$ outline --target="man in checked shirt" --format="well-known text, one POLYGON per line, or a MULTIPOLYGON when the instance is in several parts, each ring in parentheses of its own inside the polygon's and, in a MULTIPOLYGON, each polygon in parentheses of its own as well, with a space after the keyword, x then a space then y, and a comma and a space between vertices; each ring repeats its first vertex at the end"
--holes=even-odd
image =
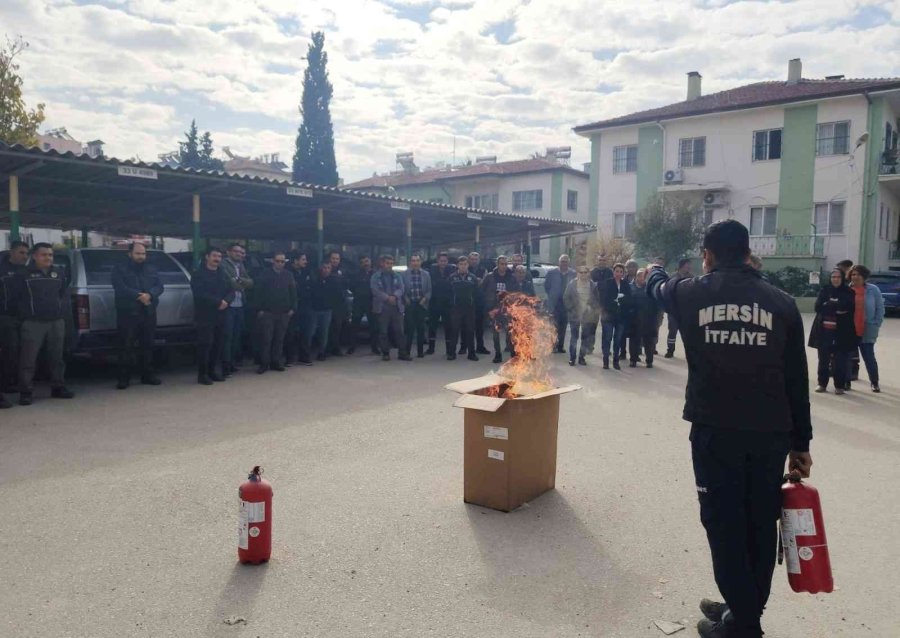
POLYGON ((421 269, 422 261, 421 255, 415 254, 410 257, 408 270, 402 274, 405 294, 404 301, 406 306, 405 319, 406 349, 410 352, 415 334, 418 359, 424 357, 424 346, 426 339, 426 320, 428 316, 428 308, 432 292, 430 273, 421 269))

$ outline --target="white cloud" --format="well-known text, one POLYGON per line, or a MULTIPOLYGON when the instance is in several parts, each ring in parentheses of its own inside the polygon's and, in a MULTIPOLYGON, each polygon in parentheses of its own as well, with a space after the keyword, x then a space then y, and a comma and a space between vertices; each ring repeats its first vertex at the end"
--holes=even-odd
POLYGON ((238 154, 280 153, 285 160, 292 156, 305 55, 310 31, 324 29, 334 96, 332 106, 339 170, 349 181, 391 168, 395 151, 413 150, 420 165, 451 159, 455 138, 457 159, 490 153, 510 160, 550 145, 571 144, 574 164, 588 160, 588 144, 570 132, 572 126, 683 99, 686 71, 703 72, 705 93, 765 79, 783 79, 788 58, 802 57, 807 78, 842 73, 850 77, 900 76, 900 5, 893 0, 769 1, 566 0, 355 0, 298 2, 294 0, 106 0, 93 4, 71 0, 5 0, 0 6, 0 24, 11 25, 33 44, 21 60, 27 100, 47 102, 47 126, 65 126, 82 139, 102 138, 113 156, 152 158, 173 147, 194 116, 203 130, 210 129, 218 146, 230 145, 238 154), (497 41, 500 28, 510 43, 497 41))

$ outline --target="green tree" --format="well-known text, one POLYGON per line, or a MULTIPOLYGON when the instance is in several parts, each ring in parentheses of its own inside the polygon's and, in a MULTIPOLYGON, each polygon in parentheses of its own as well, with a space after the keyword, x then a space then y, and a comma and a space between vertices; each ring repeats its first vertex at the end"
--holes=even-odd
POLYGON ((202 162, 196 120, 192 120, 189 130, 185 132, 185 141, 179 143, 179 166, 185 168, 198 169, 202 169, 202 162))
POLYGON ((206 130, 201 139, 200 159, 201 167, 206 170, 224 170, 224 161, 213 157, 214 148, 210 132, 206 130))
POLYGON ((308 66, 304 73, 303 88, 300 110, 302 120, 298 132, 293 160, 293 181, 333 186, 338 185, 338 175, 335 158, 333 126, 330 114, 330 103, 333 93, 333 88, 328 78, 327 65, 328 57, 324 50, 324 32, 314 32, 312 36, 312 42, 309 46, 307 57, 308 66))
POLYGON ((36 145, 39 125, 44 121, 44 103, 39 103, 33 110, 27 108, 22 96, 22 78, 17 72, 19 68, 14 59, 27 48, 28 44, 20 36, 12 40, 7 37, 6 46, 0 49, 0 140, 9 144, 36 145))
POLYGON ((689 197, 671 195, 659 196, 653 199, 637 214, 633 230, 633 241, 644 256, 651 258, 661 257, 667 265, 698 247, 703 236, 703 227, 699 222, 702 211, 702 206, 689 197))

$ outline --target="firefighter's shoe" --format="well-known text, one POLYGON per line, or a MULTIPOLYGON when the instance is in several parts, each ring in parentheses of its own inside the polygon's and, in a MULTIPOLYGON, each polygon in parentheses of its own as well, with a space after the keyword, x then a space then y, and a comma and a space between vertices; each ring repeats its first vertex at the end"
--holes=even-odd
POLYGON ((750 630, 742 629, 733 623, 720 622, 715 622, 707 618, 703 618, 698 622, 697 627, 698 634, 702 638, 761 638, 763 635, 761 630, 750 630))
POLYGON ((699 608, 705 617, 713 622, 717 622, 721 621, 723 614, 728 607, 725 603, 714 601, 705 598, 700 601, 699 608))

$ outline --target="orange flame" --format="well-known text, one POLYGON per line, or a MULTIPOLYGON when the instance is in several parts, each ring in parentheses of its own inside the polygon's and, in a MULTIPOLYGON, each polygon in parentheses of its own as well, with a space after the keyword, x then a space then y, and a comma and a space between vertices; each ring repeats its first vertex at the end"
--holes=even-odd
POLYGON ((548 316, 539 311, 541 302, 538 298, 519 293, 508 293, 503 296, 499 307, 490 313, 498 330, 507 329, 515 356, 502 365, 499 373, 511 381, 501 393, 501 385, 490 389, 489 396, 501 396, 505 399, 531 395, 551 389, 553 385, 549 372, 549 362, 557 336, 555 326, 548 316))

